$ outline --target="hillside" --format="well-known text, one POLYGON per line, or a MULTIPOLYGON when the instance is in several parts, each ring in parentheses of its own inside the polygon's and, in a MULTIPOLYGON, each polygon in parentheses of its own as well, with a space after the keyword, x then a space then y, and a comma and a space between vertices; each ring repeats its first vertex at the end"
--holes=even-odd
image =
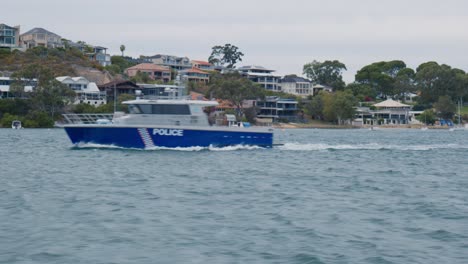
POLYGON ((53 72, 55 76, 83 76, 99 84, 111 81, 113 77, 108 73, 103 71, 103 67, 98 64, 89 60, 82 52, 76 49, 49 49, 41 47, 37 47, 24 52, 18 51, 8 52, 10 51, 0 51, 0 72, 7 73, 11 73, 20 70, 28 65, 43 65, 49 68, 53 72))

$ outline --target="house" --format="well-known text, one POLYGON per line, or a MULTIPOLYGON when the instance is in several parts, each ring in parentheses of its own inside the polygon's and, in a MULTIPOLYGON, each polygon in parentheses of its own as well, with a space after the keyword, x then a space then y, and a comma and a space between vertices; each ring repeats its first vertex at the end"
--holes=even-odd
POLYGON ((97 85, 101 92, 102 91, 106 93, 107 101, 110 102, 114 100, 114 93, 117 97, 122 94, 126 94, 135 95, 137 90, 141 90, 141 89, 138 85, 133 82, 126 80, 116 80, 101 85, 97 85))
POLYGON ((307 79, 293 75, 289 75, 291 76, 286 76, 280 80, 281 90, 282 92, 299 96, 304 97, 306 97, 314 94, 311 81, 307 79))
POLYGON ((66 85, 70 88, 75 92, 77 96, 76 96, 74 104, 81 104, 79 103, 89 104, 94 106, 98 106, 107 103, 106 96, 106 92, 101 91, 95 83, 90 81, 83 77, 78 77, 63 76, 59 77, 56 77, 56 80, 66 85))
POLYGON ((274 122, 278 122, 282 119, 290 121, 296 121, 298 118, 297 114, 298 110, 298 102, 293 99, 288 99, 282 98, 275 96, 268 96, 263 100, 257 101, 257 105, 260 109, 260 114, 258 114, 258 118, 264 118, 268 119, 271 118, 274 122))
POLYGON ((261 66, 243 66, 237 69, 238 72, 252 81, 261 85, 264 89, 274 91, 279 91, 281 90, 279 82, 280 76, 273 74, 274 70, 270 70, 265 68, 261 66))
POLYGON ((33 28, 25 33, 20 35, 20 41, 22 46, 26 47, 26 49, 41 46, 48 48, 53 48, 64 47, 62 40, 62 37, 54 33, 42 28, 33 28))
POLYGON ((20 26, 18 26, 12 27, 5 24, 0 24, 0 48, 6 48, 11 50, 14 49, 19 49, 20 47, 20 26))
POLYGON ((86 54, 91 61, 95 61, 99 63, 100 65, 104 67, 110 65, 111 65, 111 58, 110 54, 107 54, 107 48, 99 46, 93 46, 93 52, 87 53, 86 54))
POLYGON ((166 55, 158 54, 153 56, 145 57, 143 58, 149 62, 158 65, 166 66, 169 67, 174 70, 179 70, 188 69, 192 68, 192 65, 188 57, 179 57, 170 55, 166 55))
POLYGON ((192 67, 193 68, 197 68, 204 71, 211 71, 215 70, 215 69, 214 65, 206 61, 194 60, 191 61, 192 67))
POLYGON ((357 118, 353 122, 354 124, 359 125, 365 124, 368 125, 394 125, 409 124, 411 120, 415 115, 415 113, 411 111, 412 106, 400 103, 391 99, 372 105, 377 109, 375 110, 370 110, 370 108, 361 107, 357 109, 357 118))
POLYGON ((160 80, 164 82, 169 82, 171 79, 171 69, 168 67, 153 64, 149 63, 142 63, 137 65, 136 65, 126 69, 125 70, 124 72, 130 77, 132 77, 136 76, 138 72, 145 73, 153 80, 160 80))
MULTIPOLYGON (((15 82, 17 82, 17 80, 10 77, 0 77, 0 98, 14 98, 15 96, 11 91, 11 85, 15 82)), ((34 90, 34 89, 37 85, 37 79, 33 79, 29 80, 24 79, 20 81, 22 86, 24 87, 24 92, 30 92, 34 90)))
POLYGON ((209 82, 209 73, 208 73, 197 68, 190 68, 192 69, 188 69, 179 71, 179 73, 185 81, 201 83, 205 83, 205 84, 209 82))
POLYGON ((333 92, 333 88, 329 86, 325 85, 318 84, 314 85, 313 84, 312 91, 312 95, 316 95, 322 91, 331 92, 329 93, 333 92))

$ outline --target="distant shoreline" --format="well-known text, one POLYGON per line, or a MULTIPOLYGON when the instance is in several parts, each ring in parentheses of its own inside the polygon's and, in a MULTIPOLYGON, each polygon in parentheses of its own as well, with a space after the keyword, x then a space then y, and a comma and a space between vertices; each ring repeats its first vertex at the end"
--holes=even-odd
MULTIPOLYGON (((273 128, 284 129, 369 129, 373 128, 378 129, 420 129, 425 126, 419 124, 417 125, 384 125, 372 126, 368 125, 362 126, 342 125, 324 124, 311 124, 289 123, 279 123, 277 124, 273 124, 273 128)), ((447 126, 427 126, 428 129, 447 130, 451 128, 447 126)))

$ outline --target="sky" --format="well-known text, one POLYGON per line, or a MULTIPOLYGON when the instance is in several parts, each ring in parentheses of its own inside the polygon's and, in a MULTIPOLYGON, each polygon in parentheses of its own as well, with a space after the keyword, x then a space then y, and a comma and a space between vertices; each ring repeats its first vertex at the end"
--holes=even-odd
POLYGON ((125 55, 133 56, 163 54, 185 56, 195 60, 207 60, 213 46, 229 43, 237 46, 244 54, 243 61, 236 66, 259 65, 274 70, 280 75, 291 74, 302 75, 303 65, 313 61, 338 60, 344 63, 348 70, 342 74, 346 82, 352 82, 357 71, 364 66, 377 61, 402 60, 413 69, 423 62, 435 61, 468 71, 468 0, 394 0, 390 1, 366 0, 289 0, 285 1, 267 0, 237 0, 233 1, 213 0, 180 0, 176 1, 160 0, 82 0, 78 1, 60 0, 3 1, 0 22, 11 26, 20 25, 22 33, 35 27, 42 27, 72 41, 81 40, 91 44, 107 47, 110 54, 118 55, 122 44, 126 46, 125 55))

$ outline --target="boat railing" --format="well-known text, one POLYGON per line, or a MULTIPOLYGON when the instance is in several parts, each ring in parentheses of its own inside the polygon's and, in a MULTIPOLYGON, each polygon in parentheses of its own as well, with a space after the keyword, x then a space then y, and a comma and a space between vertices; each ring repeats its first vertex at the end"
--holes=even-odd
POLYGON ((111 122, 113 118, 114 114, 112 113, 88 113, 86 114, 63 114, 63 116, 67 124, 96 124, 100 122, 98 121, 106 120, 109 122, 111 122))

